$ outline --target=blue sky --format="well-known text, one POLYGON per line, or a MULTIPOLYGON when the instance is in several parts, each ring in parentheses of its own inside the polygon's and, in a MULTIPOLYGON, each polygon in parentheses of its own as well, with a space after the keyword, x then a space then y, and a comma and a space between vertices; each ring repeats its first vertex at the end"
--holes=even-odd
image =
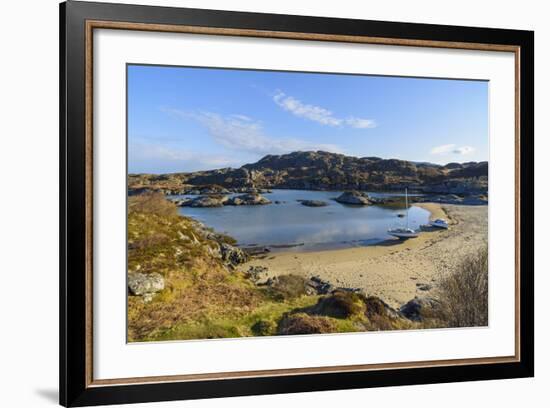
POLYGON ((281 154, 293 151, 324 150, 360 157, 373 156, 440 163, 488 160, 488 82, 473 81, 346 75, 130 65, 128 69, 128 167, 130 173, 146 172, 155 173, 181 172, 238 166, 256 161, 267 154, 281 154))

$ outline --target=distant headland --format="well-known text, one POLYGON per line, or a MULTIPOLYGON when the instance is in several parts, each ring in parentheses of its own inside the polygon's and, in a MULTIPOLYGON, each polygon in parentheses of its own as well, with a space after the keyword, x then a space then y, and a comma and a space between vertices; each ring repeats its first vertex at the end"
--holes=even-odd
POLYGON ((225 168, 203 171, 161 174, 129 174, 128 179, 129 194, 138 194, 142 192, 159 191, 167 195, 189 194, 189 191, 200 189, 226 190, 230 192, 246 192, 255 189, 294 189, 327 191, 331 190, 392 191, 403 190, 406 186, 412 191, 429 194, 486 195, 488 188, 488 162, 449 163, 445 165, 375 157, 356 157, 321 151, 299 151, 281 155, 267 155, 255 163, 247 164, 239 168, 225 168))

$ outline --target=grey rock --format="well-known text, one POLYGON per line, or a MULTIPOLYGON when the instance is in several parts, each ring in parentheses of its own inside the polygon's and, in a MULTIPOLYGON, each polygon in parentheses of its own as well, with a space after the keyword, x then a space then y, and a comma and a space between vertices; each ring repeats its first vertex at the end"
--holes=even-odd
POLYGON ((136 272, 134 273, 128 273, 128 288, 131 294, 137 296, 151 295, 164 289, 165 285, 164 278, 160 274, 156 273, 145 274, 143 273, 136 272))
POLYGON ((182 199, 177 199, 173 200, 174 204, 179 207, 181 207, 188 206, 193 200, 189 198, 184 198, 182 199))
POLYGON ((328 205, 328 203, 324 201, 320 200, 296 200, 299 202, 303 205, 305 206, 312 207, 323 207, 328 205))
POLYGON ((212 246, 207 246, 207 249, 210 255, 215 258, 222 258, 222 254, 221 250, 220 245, 214 242, 212 246))
POLYGON ((343 193, 335 199, 336 201, 344 204, 357 205, 370 205, 371 203, 367 194, 362 193, 357 191, 349 191, 343 193))
POLYGON ((259 194, 255 193, 249 193, 230 198, 225 203, 225 205, 236 205, 234 206, 243 205, 263 205, 270 204, 271 201, 259 194))
POLYGON ((274 285, 277 281, 277 277, 268 278, 267 276, 268 272, 268 268, 264 266, 250 266, 247 272, 246 276, 256 284, 265 284, 269 286, 274 285))
POLYGON ((270 252, 271 251, 268 247, 264 246, 249 246, 251 247, 247 247, 243 248, 243 250, 246 254, 250 256, 254 256, 265 255, 265 254, 270 252))
POLYGON ((221 257, 223 261, 227 264, 234 266, 244 263, 248 260, 248 255, 242 250, 229 244, 225 243, 221 243, 220 246, 221 257))
POLYGON ((187 206, 194 207, 219 207, 223 206, 228 199, 227 197, 213 196, 200 196, 186 203, 187 206))
POLYGON ((317 276, 312 276, 306 283, 306 291, 309 287, 314 293, 321 294, 326 294, 330 293, 336 289, 336 287, 328 282, 323 280, 317 276))
POLYGON ((424 320, 424 316, 428 314, 432 315, 436 314, 438 310, 441 306, 439 301, 433 298, 427 297, 416 297, 404 305, 399 309, 400 313, 410 320, 416 321, 420 321, 424 320))
POLYGON ((402 317, 401 313, 400 313, 378 297, 374 296, 366 296, 365 294, 364 302, 366 306, 365 314, 369 319, 375 316, 382 316, 391 319, 397 319, 402 317))
POLYGON ((425 291, 430 291, 432 289, 432 285, 431 284, 423 283, 416 283, 416 286, 418 290, 425 291))

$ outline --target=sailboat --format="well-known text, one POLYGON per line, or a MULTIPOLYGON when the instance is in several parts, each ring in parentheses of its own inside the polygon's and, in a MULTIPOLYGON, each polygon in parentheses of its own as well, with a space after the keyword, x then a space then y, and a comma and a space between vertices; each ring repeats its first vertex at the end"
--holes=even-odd
POLYGON ((439 218, 430 222, 430 226, 437 228, 444 229, 448 229, 449 227, 448 223, 446 220, 439 218))
POLYGON ((406 239, 418 237, 419 233, 413 229, 409 228, 408 215, 409 215, 408 210, 408 192, 406 187, 405 192, 405 203, 406 201, 405 211, 406 225, 403 229, 402 227, 398 228, 394 228, 388 229, 388 234, 401 239, 406 239))

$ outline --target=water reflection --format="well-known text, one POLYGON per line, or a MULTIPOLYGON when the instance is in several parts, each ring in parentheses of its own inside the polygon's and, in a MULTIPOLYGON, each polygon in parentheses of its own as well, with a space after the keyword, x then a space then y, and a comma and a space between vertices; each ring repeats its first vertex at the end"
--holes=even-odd
MULTIPOLYGON (((404 224, 404 219, 396 216, 405 211, 403 209, 374 206, 359 207, 343 205, 333 200, 341 192, 328 192, 293 190, 274 190, 269 194, 264 195, 273 202, 277 201, 281 203, 262 206, 228 206, 216 208, 200 208, 182 207, 180 210, 182 214, 192 217, 221 232, 225 232, 235 238, 241 246, 256 245, 274 246, 281 245, 300 245, 299 250, 373 244, 390 238, 386 229, 404 224), (306 207, 295 200, 325 200, 328 205, 324 207, 306 207)), ((416 228, 428 222, 429 212, 418 207, 410 207, 409 212, 409 227, 416 228)), ((372 196, 385 196, 381 193, 373 193, 372 196)))

